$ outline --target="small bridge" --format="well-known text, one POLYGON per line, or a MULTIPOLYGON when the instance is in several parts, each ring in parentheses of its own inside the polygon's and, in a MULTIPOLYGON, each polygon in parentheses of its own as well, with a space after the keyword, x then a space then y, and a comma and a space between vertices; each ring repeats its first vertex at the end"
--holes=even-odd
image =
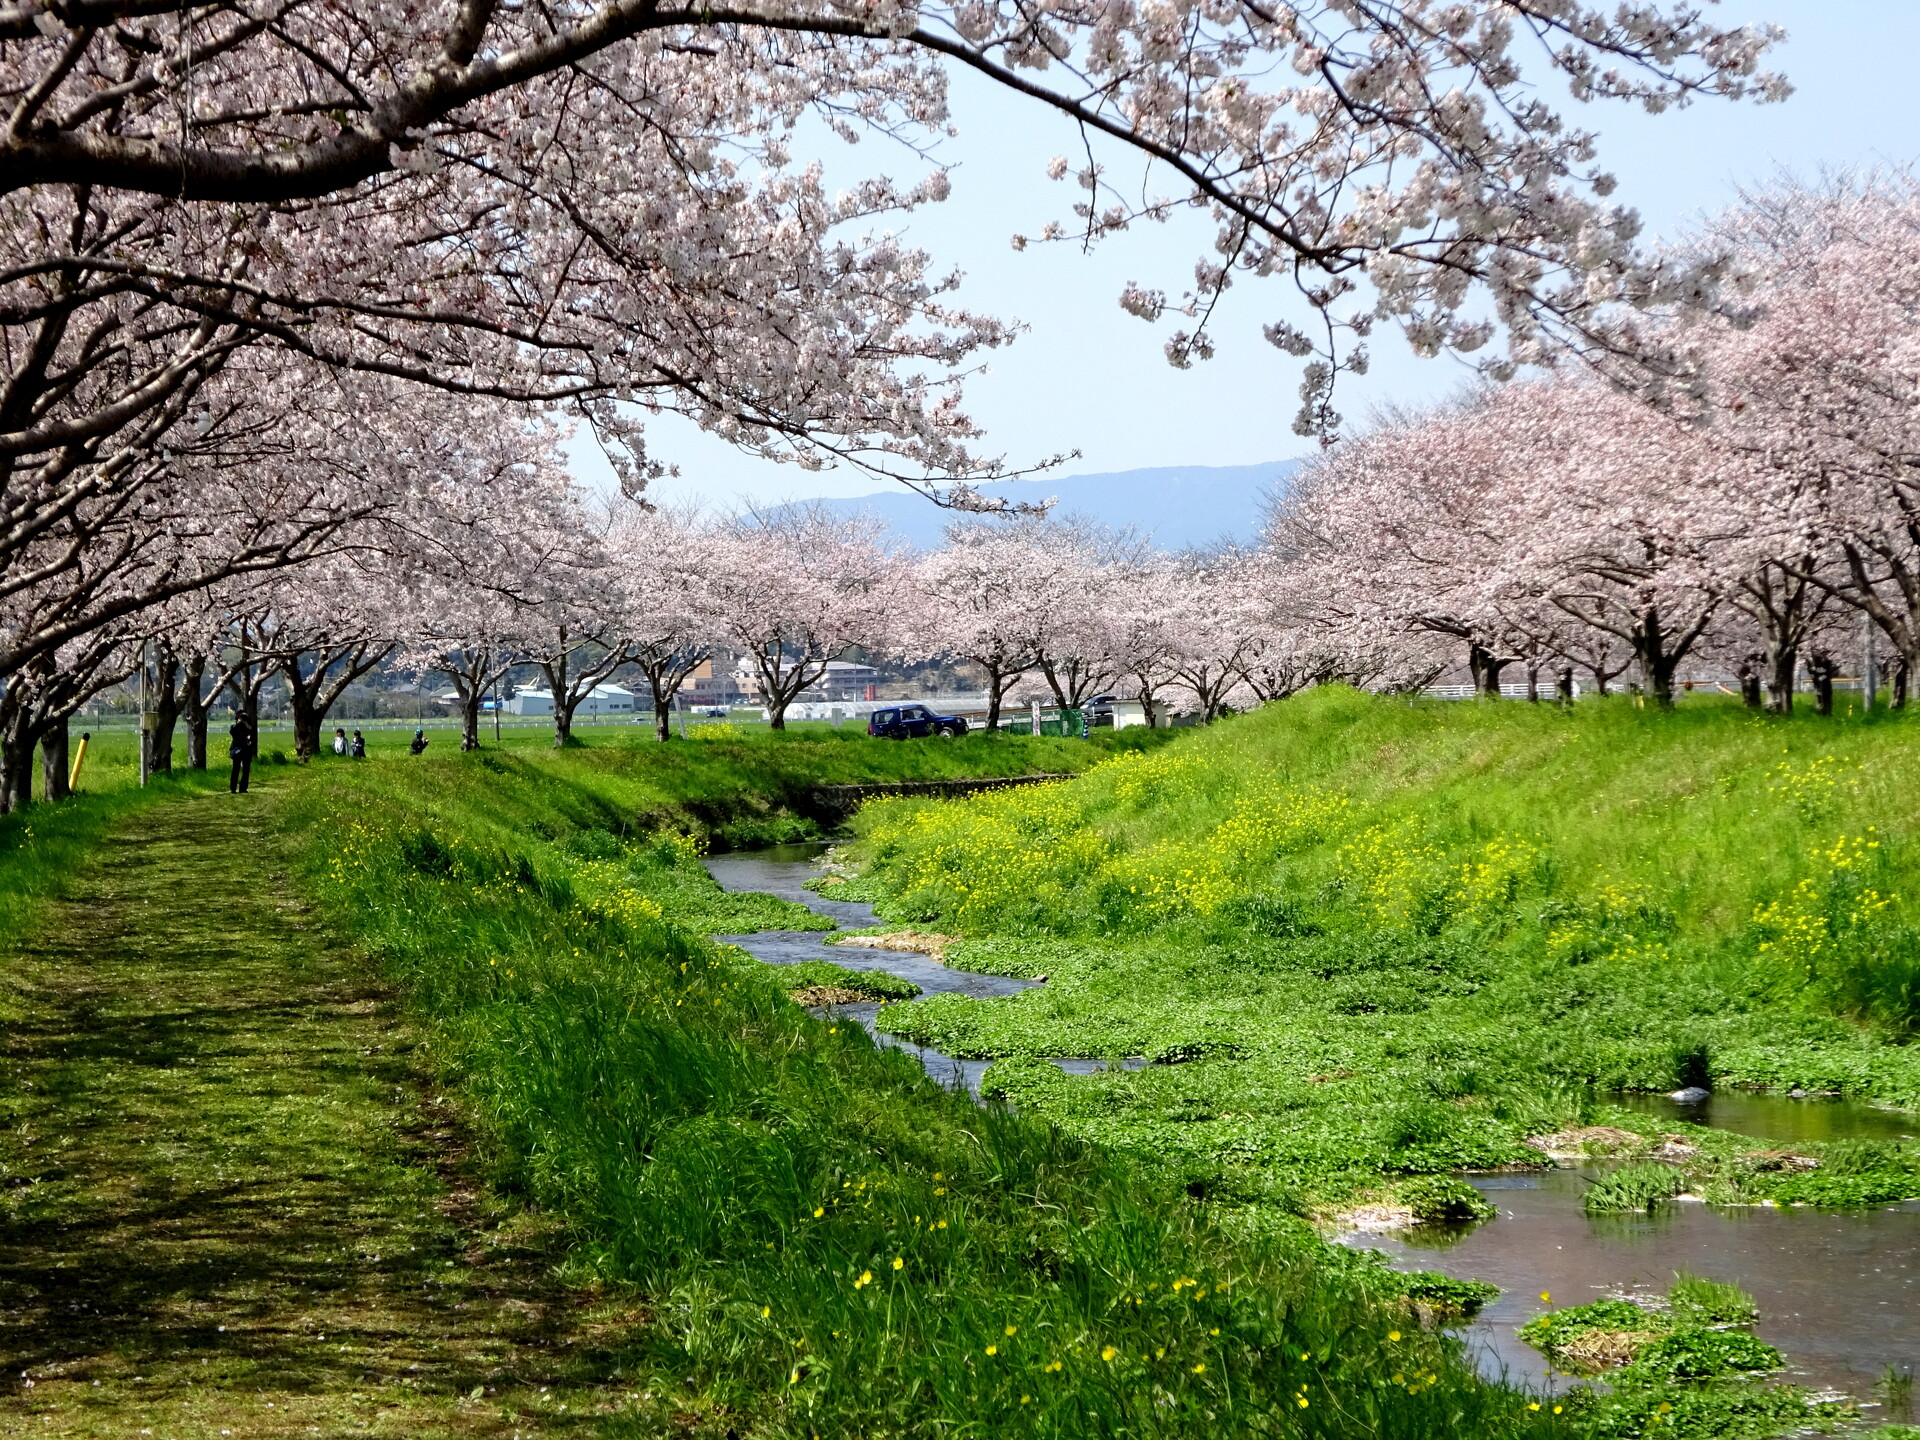
POLYGON ((1045 773, 1020 776, 918 781, 889 783, 829 785, 817 787, 810 794, 811 805, 822 818, 845 819, 870 799, 904 796, 951 798, 992 790, 1074 779, 1071 773, 1045 773))

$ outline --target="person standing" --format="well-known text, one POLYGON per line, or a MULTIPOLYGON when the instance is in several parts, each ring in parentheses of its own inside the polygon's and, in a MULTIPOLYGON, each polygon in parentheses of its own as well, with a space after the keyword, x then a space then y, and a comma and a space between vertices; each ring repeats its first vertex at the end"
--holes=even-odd
POLYGON ((251 766, 257 745, 257 736, 245 713, 236 706, 233 723, 229 726, 230 793, 247 793, 251 766))
POLYGON ((416 756, 422 754, 427 748, 429 743, 425 736, 423 730, 417 730, 409 746, 409 754, 416 756))
POLYGON ((332 743, 332 750, 335 755, 344 757, 348 751, 347 735, 343 728, 336 728, 332 743))

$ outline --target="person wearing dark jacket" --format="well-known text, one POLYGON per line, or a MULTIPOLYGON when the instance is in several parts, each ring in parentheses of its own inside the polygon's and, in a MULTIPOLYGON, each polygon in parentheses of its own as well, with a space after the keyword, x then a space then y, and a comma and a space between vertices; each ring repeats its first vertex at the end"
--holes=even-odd
POLYGON ((425 737, 423 730, 417 730, 409 746, 409 754, 416 756, 422 754, 428 746, 429 742, 425 737))
POLYGON ((247 793, 251 766, 257 746, 257 735, 244 713, 236 709, 233 722, 229 729, 230 793, 247 793))
POLYGON ((364 738, 357 728, 353 733, 350 743, 349 750, 351 758, 364 760, 366 756, 366 746, 364 738))

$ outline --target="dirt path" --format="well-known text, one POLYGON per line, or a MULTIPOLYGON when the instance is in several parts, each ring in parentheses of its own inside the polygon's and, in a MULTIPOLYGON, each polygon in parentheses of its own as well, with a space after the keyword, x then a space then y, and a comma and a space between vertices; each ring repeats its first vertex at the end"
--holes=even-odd
POLYGON ((610 1388, 577 1292, 563 1297, 547 1278, 555 1258, 540 1234, 488 1215, 463 1169, 461 1134, 449 1107, 424 1084, 408 1032, 360 957, 328 938, 289 886, 271 838, 274 785, 246 797, 194 793, 141 811, 114 833, 24 948, 0 957, 0 1372, 0 1434, 43 1437, 476 1436, 586 1433, 627 1396, 610 1388))

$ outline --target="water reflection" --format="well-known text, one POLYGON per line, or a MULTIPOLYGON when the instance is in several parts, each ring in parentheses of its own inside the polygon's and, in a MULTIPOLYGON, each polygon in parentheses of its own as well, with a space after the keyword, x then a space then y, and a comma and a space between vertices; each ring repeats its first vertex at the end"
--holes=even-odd
POLYGON ((1622 1092, 1608 1098, 1623 1108, 1653 1116, 1674 1127, 1699 1125, 1786 1144, 1844 1139, 1896 1140, 1920 1135, 1920 1116, 1907 1112, 1885 1110, 1857 1102, 1822 1096, 1793 1097, 1733 1090, 1714 1092, 1698 1104, 1682 1104, 1665 1095, 1622 1092))

